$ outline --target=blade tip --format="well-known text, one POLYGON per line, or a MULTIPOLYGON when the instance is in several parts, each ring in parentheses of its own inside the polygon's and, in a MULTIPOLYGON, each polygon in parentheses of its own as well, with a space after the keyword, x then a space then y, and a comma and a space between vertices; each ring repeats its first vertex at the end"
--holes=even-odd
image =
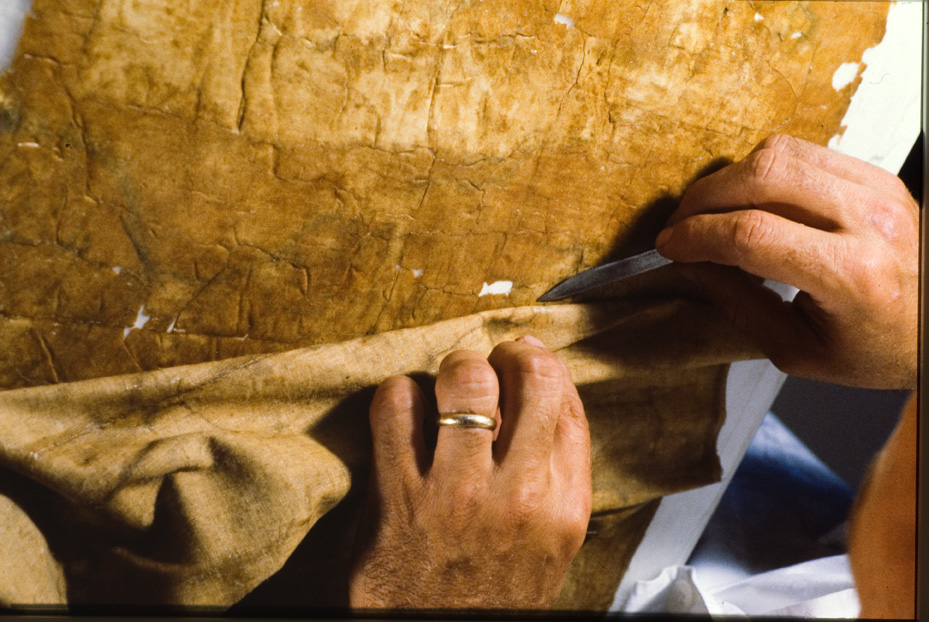
POLYGON ((553 290, 549 290, 536 299, 537 302, 550 302, 558 300, 562 298, 562 296, 560 296, 553 290))

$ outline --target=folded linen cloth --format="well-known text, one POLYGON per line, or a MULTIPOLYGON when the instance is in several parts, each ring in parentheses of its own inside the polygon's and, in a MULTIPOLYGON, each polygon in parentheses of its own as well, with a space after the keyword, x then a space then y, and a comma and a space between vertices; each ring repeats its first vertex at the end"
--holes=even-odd
POLYGON ((280 570, 293 552, 290 577, 276 577, 249 598, 250 605, 342 607, 346 566, 367 469, 369 443, 366 411, 374 386, 389 374, 415 374, 426 386, 444 355, 458 348, 488 353, 496 343, 530 333, 541 339, 567 362, 587 409, 593 437, 594 513, 588 539, 572 568, 559 607, 606 609, 660 496, 717 481, 721 474, 714 444, 723 416, 725 363, 753 352, 712 311, 693 302, 568 305, 504 309, 339 343, 273 354, 0 393, 0 602, 11 605, 66 603, 230 606, 280 570))

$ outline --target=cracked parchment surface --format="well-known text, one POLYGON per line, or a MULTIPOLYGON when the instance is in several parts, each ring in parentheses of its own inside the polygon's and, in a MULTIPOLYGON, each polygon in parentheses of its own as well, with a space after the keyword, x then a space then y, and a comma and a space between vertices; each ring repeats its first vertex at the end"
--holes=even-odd
POLYGON ((836 133, 857 80, 837 93, 830 80, 839 64, 857 60, 883 37, 885 2, 536 2, 503 0, 389 2, 36 0, 15 60, 0 93, 0 387, 18 387, 95 377, 327 342, 455 317, 490 308, 528 304, 556 281, 613 255, 647 245, 687 183, 715 161, 739 158, 770 132, 788 132, 823 143, 836 133), (479 296, 483 283, 513 281, 511 294, 479 296), (556 12, 571 17, 574 27, 555 22, 556 12))

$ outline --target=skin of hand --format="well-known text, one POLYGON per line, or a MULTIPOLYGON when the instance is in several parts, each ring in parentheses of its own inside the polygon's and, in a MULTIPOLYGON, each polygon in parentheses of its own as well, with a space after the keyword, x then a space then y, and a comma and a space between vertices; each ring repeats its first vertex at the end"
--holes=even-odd
POLYGON ((790 136, 778 135, 766 139, 747 157, 691 184, 656 242, 657 250, 677 263, 682 274, 696 283, 709 299, 783 371, 799 377, 867 388, 914 389, 916 383, 919 216, 917 204, 898 177, 873 165, 790 136), (800 291, 792 302, 785 302, 756 277, 793 285, 800 291))
POLYGON ((860 616, 867 619, 885 618, 912 619, 916 614, 917 489, 917 461, 918 415, 917 400, 914 396, 907 404, 900 422, 887 444, 872 465, 851 514, 848 543, 849 559, 861 605, 860 616))
POLYGON ((352 608, 503 609, 543 609, 551 606, 558 597, 569 565, 583 543, 591 510, 591 468, 589 430, 583 408, 566 366, 537 339, 527 337, 499 344, 487 358, 468 351, 457 351, 444 358, 434 384, 438 411, 492 414, 499 420, 497 430, 440 426, 434 449, 424 441, 424 417, 430 417, 423 394, 410 378, 400 376, 387 379, 377 388, 370 410, 373 452, 369 493, 353 555, 354 563, 349 582, 349 600, 352 608))

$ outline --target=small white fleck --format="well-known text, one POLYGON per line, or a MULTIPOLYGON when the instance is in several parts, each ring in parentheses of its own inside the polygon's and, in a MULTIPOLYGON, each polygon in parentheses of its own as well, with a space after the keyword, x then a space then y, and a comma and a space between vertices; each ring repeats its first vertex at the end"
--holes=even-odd
POLYGON ((498 281, 491 284, 484 283, 481 291, 478 295, 480 297, 491 294, 498 294, 507 295, 511 292, 513 285, 513 281, 498 281))
POLYGON ((796 39, 801 37, 802 36, 802 32, 798 31, 793 33, 792 33, 790 37, 792 39, 796 39))
POLYGON ((21 142, 16 144, 18 145, 16 146, 23 148, 39 148, 40 146, 38 143, 34 142, 21 142))
POLYGON ((533 54, 537 54, 538 52, 538 50, 534 49, 529 51, 531 52, 529 53, 533 54))
POLYGON ((832 85, 835 90, 839 91, 852 82, 858 74, 860 63, 854 62, 850 62, 848 63, 844 63, 838 67, 832 78, 832 85))
POLYGON ((29 453, 30 458, 34 460, 39 458, 39 456, 38 452, 33 451, 29 453))
POLYGON ((425 270, 421 269, 413 269, 412 272, 414 278, 418 278, 422 276, 425 270))
POLYGON ((145 304, 141 305, 137 315, 136 321, 134 325, 134 328, 140 329, 144 327, 150 319, 150 315, 145 313, 146 309, 145 310, 145 304))
POLYGON ((396 264, 395 267, 396 270, 401 270, 402 268, 400 264, 396 264))
POLYGON ((138 329, 142 329, 146 325, 150 318, 150 316, 145 313, 145 305, 143 304, 140 308, 137 314, 137 317, 133 326, 124 328, 124 338, 127 337, 133 328, 138 329))
POLYGON ((177 322, 177 317, 174 317, 170 325, 168 327, 166 332, 169 333, 173 333, 177 322))
POLYGON ((554 22, 557 24, 562 24, 569 28, 574 28, 575 23, 573 19, 561 13, 557 13, 554 18, 554 22))
POLYGON ((454 45, 448 44, 443 44, 442 49, 454 49, 458 46, 454 45))
POLYGON ((754 16, 754 21, 761 21, 765 18, 762 15, 756 12, 754 16))
POLYGON ((123 268, 116 266, 118 267, 113 267, 112 270, 114 273, 118 275, 121 274, 123 268))

